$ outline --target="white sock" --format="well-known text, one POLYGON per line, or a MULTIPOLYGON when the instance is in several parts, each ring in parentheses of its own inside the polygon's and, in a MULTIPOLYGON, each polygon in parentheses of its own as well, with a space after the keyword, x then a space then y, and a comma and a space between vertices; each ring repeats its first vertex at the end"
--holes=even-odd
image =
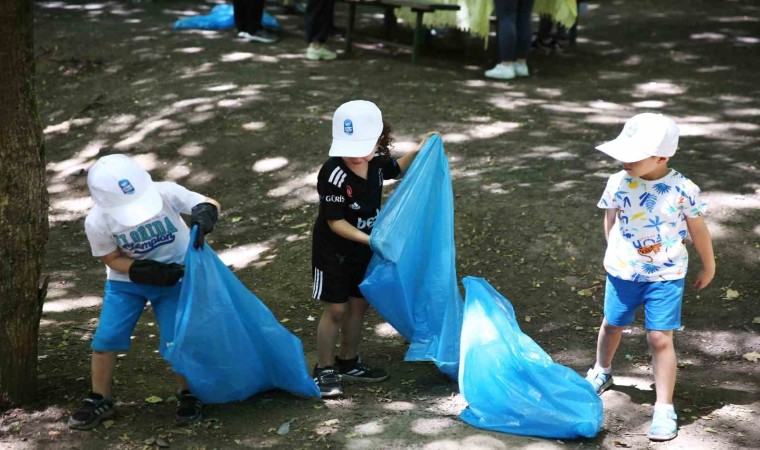
POLYGON ((602 367, 599 363, 595 363, 594 370, 595 372, 605 374, 611 374, 611 366, 606 368, 602 367))
POLYGON ((674 405, 672 404, 668 404, 656 402, 654 406, 655 413, 657 411, 670 412, 674 412, 674 405))

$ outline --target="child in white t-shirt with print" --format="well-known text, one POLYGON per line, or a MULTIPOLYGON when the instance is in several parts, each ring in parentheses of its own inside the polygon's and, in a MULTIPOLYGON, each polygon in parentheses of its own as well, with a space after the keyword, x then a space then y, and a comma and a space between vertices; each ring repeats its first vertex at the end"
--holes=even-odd
POLYGON ((693 182, 667 165, 677 149, 679 130, 672 120, 660 114, 644 113, 628 119, 619 137, 596 148, 623 163, 623 170, 610 177, 603 195, 597 206, 606 210, 604 224, 607 247, 604 264, 607 275, 603 321, 598 336, 596 364, 588 373, 586 378, 599 394, 612 385, 611 362, 621 340, 623 328, 633 322, 637 308, 644 307, 648 342, 652 353, 656 395, 653 418, 648 437, 654 441, 665 441, 677 436, 677 417, 674 410, 673 401, 677 365, 672 332, 681 327, 681 305, 688 262, 688 255, 684 240, 691 240, 702 262, 702 267, 693 285, 701 290, 710 283, 716 273, 711 237, 702 217, 707 207, 700 199, 700 190, 693 182))
MULTIPOLYGON (((179 213, 191 215, 191 223, 198 226, 198 236, 194 244, 195 248, 203 248, 204 235, 212 231, 218 217, 219 203, 172 182, 153 182, 149 174, 125 155, 116 154, 100 158, 89 170, 87 183, 95 205, 85 220, 85 228, 93 256, 100 258, 106 266, 107 276, 100 320, 92 342, 92 390, 69 420, 69 428, 89 431, 114 413, 114 404, 111 398, 112 375, 117 352, 130 349, 130 337, 146 304, 149 299, 161 332, 159 352, 163 355, 169 342, 173 340, 175 320, 184 269, 182 264, 189 242, 189 230, 179 213)), ((189 391, 186 379, 177 375, 180 386, 176 416, 177 425, 199 421, 202 416, 202 402, 189 391)))

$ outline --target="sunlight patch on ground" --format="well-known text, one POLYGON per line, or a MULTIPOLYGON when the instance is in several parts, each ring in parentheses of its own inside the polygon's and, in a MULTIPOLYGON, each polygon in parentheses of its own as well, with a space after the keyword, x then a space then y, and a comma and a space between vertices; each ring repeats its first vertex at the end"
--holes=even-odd
POLYGON ((641 95, 650 95, 654 94, 661 95, 681 95, 685 93, 687 89, 674 83, 666 81, 660 82, 651 82, 635 85, 635 93, 641 95))
POLYGON ((385 431, 385 427, 379 420, 376 420, 362 424, 356 425, 354 428, 354 432, 360 435, 370 435, 379 434, 385 431))
POLYGON ((653 385, 654 381, 651 375, 648 373, 642 376, 623 376, 615 374, 614 380, 615 385, 622 386, 627 386, 635 388, 642 391, 653 391, 653 385))
POLYGON ((47 126, 43 131, 44 134, 65 134, 69 132, 72 126, 81 126, 88 125, 94 121, 94 119, 86 117, 87 118, 81 118, 69 120, 64 121, 58 124, 52 125, 47 126))
POLYGON ((267 242, 262 243, 242 245, 238 245, 230 249, 218 252, 219 258, 223 261, 225 265, 231 266, 236 269, 242 269, 247 267, 252 263, 259 260, 262 254, 271 248, 271 243, 267 242))
POLYGON ((111 116, 97 126, 96 130, 101 133, 118 133, 126 131, 131 125, 137 121, 137 116, 130 114, 117 114, 119 115, 111 116))
POLYGON ((202 47, 187 47, 185 48, 181 48, 175 49, 172 51, 178 53, 191 54, 198 53, 203 51, 205 49, 202 47))
POLYGON ((243 124, 241 127, 247 131, 259 131, 265 128, 267 123, 263 122, 248 122, 250 123, 243 124))
POLYGON ((129 148, 140 142, 149 134, 173 122, 168 119, 159 119, 157 120, 153 120, 147 121, 141 124, 141 129, 127 138, 115 144, 113 148, 121 150, 129 148))
POLYGON ((199 156, 203 152, 205 148, 197 142, 187 142, 182 145, 177 151, 179 155, 187 157, 192 157, 199 156))
POLYGON ((282 168, 288 165, 289 163, 288 159, 283 157, 273 157, 271 158, 265 158, 258 161, 253 165, 252 169, 254 172, 263 173, 274 171, 282 168))
POLYGON ((657 100, 646 100, 632 103, 631 105, 637 108, 649 108, 654 109, 661 108, 665 107, 667 103, 663 101, 657 100))
POLYGON ((414 420, 411 425, 411 430, 417 434, 428 435, 435 435, 440 433, 451 427, 455 426, 459 423, 452 419, 443 417, 441 418, 422 418, 414 420))
POLYGON ((85 296, 82 297, 62 299, 50 301, 46 301, 43 306, 43 312, 53 312, 57 313, 69 311, 77 309, 88 308, 100 305, 102 302, 102 298, 93 296, 85 296))
POLYGON ((318 172, 315 171, 287 181, 278 187, 269 191, 267 195, 271 197, 288 197, 285 207, 296 207, 308 203, 316 203, 318 200, 318 195, 316 191, 316 187, 318 172))
POLYGON ((384 409, 392 411, 410 411, 416 409, 416 405, 410 402, 400 401, 393 401, 382 406, 384 409))
POLYGON ((400 336, 397 330, 391 325, 387 322, 383 322, 378 324, 374 327, 374 331, 376 336, 386 338, 396 337, 400 336))

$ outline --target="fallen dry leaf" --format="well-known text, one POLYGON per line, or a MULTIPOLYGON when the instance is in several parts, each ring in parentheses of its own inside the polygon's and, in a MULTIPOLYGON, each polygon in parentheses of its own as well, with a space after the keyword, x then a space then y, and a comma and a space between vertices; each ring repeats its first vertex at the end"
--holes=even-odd
POLYGON ((743 358, 749 361, 753 362, 757 362, 760 358, 760 353, 754 352, 749 352, 751 353, 747 353, 743 354, 743 358))
POLYGON ((728 288, 725 292, 725 299, 731 300, 734 299, 738 298, 740 295, 739 291, 732 289, 728 288))

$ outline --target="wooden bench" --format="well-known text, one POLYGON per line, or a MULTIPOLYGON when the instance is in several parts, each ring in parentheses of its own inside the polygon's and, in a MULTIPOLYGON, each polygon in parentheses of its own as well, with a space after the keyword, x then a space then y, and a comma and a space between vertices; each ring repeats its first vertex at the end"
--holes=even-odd
POLYGON ((425 13, 442 10, 447 11, 458 11, 461 6, 453 4, 428 3, 423 1, 407 0, 344 0, 348 7, 348 21, 346 35, 346 53, 352 52, 354 27, 355 23, 356 9, 358 5, 378 6, 385 9, 385 19, 386 33, 387 35, 391 26, 390 19, 394 17, 393 12, 395 8, 408 7, 416 14, 411 60, 412 64, 416 64, 418 60, 421 48, 423 44, 425 36, 423 22, 423 17, 425 13))

